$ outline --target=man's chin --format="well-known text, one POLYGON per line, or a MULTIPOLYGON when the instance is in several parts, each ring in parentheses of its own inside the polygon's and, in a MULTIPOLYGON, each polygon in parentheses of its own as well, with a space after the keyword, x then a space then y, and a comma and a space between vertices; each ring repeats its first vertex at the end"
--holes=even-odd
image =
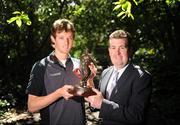
POLYGON ((122 68, 126 65, 123 63, 117 63, 113 65, 118 68, 122 68))

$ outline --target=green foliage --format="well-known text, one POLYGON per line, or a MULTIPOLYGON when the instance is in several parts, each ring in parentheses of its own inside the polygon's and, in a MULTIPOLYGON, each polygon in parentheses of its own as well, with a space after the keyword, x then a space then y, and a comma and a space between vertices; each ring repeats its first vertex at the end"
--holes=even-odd
POLYGON ((20 27, 21 27, 23 21, 24 21, 26 25, 31 25, 31 22, 27 14, 26 14, 22 11, 23 12, 16 11, 11 14, 17 15, 14 17, 12 17, 8 20, 7 21, 9 24, 15 21, 19 28, 20 27))
POLYGON ((0 116, 2 116, 4 114, 5 110, 10 104, 7 100, 4 100, 0 99, 0 110, 1 108, 0 112, 0 116))
POLYGON ((178 2, 180 2, 180 0, 166 0, 166 4, 169 6, 177 3, 178 2))
POLYGON ((156 56, 158 55, 158 51, 153 48, 148 48, 148 47, 146 48, 139 48, 135 53, 133 59, 134 57, 134 62, 138 63, 137 64, 142 66, 146 69, 151 70, 149 71, 153 70, 151 68, 152 64, 151 63, 151 59, 156 58, 154 57, 161 59, 159 60, 163 60, 163 56, 161 57, 156 56))
POLYGON ((7 100, 1 100, 0 98, 0 105, 1 109, 3 107, 9 106, 10 105, 7 100))
MULTIPOLYGON (((134 17, 132 13, 131 12, 132 4, 133 3, 127 0, 120 0, 116 2, 113 3, 116 5, 113 10, 120 11, 118 15, 117 16, 117 17, 121 17, 121 21, 122 20, 126 17, 130 18, 129 17, 133 20, 134 20, 134 17)), ((137 1, 135 0, 132 1, 136 4, 134 5, 138 5, 137 1)))
POLYGON ((85 5, 75 5, 74 15, 79 16, 81 15, 84 10, 85 12, 86 7, 85 9, 85 5))
MULTIPOLYGON (((108 36, 111 32, 117 29, 125 29, 131 33, 133 39, 133 43, 137 48, 133 60, 138 64, 146 68, 153 76, 153 104, 157 112, 152 114, 158 114, 158 118, 165 118, 161 121, 167 121, 167 125, 173 125, 175 120, 170 116, 175 116, 178 110, 176 111, 178 105, 175 104, 179 90, 178 86, 180 77, 179 74, 180 69, 179 64, 180 43, 179 32, 179 0, 121 0, 45 0, 41 1, 39 0, 7 1, 3 0, 2 4, 0 4, 1 19, 0 24, 0 51, 1 49, 0 58, 1 56, 0 67, 1 71, 0 74, 0 95, 9 103, 11 107, 16 107, 22 105, 26 105, 26 98, 25 91, 28 81, 31 68, 36 61, 48 55, 52 50, 49 37, 51 26, 55 19, 66 18, 74 22, 76 30, 75 46, 71 52, 71 56, 79 57, 86 48, 93 54, 98 62, 97 65, 103 67, 103 69, 109 66, 110 62, 107 49, 108 36), (32 22, 30 26, 23 25, 28 19, 32 22), (8 25, 7 22, 8 18, 10 23, 15 25, 8 25), (18 10, 22 10, 14 13, 12 18, 12 12, 18 10), (167 107, 173 107, 173 111, 169 108, 167 107), (23 14, 28 16, 22 17, 23 14), (163 105, 168 103, 168 106, 163 105), (160 111, 160 114, 156 113, 160 111), (168 122, 167 119, 171 119, 168 122), (163 94, 164 92, 168 94, 163 94)), ((8 106, 2 108, 8 108, 8 106)))
POLYGON ((144 56, 149 55, 155 55, 155 50, 153 49, 139 48, 135 53, 135 55, 140 55, 144 56))

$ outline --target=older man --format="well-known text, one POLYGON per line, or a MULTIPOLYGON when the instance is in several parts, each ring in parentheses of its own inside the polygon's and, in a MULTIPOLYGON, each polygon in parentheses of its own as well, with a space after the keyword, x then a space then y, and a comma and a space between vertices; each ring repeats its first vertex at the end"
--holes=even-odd
POLYGON ((132 55, 132 50, 130 34, 123 30, 115 30, 109 37, 109 54, 111 61, 113 65, 109 67, 103 71, 100 78, 99 87, 100 91, 93 89, 96 93, 96 95, 90 96, 85 99, 90 103, 92 107, 100 109, 100 113, 99 117, 102 118, 102 125, 139 125, 143 123, 145 116, 145 111, 147 107, 148 102, 150 98, 151 88, 151 75, 142 68, 134 64, 129 60, 132 55))

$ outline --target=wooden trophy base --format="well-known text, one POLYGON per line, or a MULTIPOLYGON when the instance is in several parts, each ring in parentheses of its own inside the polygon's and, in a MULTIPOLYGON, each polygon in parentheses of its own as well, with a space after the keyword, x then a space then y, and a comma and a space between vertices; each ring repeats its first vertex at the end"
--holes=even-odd
POLYGON ((69 92, 72 94, 77 95, 75 96, 80 96, 87 97, 92 95, 96 95, 96 93, 91 89, 93 88, 89 87, 85 86, 86 87, 79 86, 75 86, 75 89, 69 92))

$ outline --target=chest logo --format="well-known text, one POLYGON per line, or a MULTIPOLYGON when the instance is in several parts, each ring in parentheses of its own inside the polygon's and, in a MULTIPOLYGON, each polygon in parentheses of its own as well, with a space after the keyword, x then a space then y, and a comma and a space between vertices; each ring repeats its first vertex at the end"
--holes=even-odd
POLYGON ((57 72, 59 73, 53 73, 49 75, 51 76, 57 76, 61 75, 61 72, 57 72))

